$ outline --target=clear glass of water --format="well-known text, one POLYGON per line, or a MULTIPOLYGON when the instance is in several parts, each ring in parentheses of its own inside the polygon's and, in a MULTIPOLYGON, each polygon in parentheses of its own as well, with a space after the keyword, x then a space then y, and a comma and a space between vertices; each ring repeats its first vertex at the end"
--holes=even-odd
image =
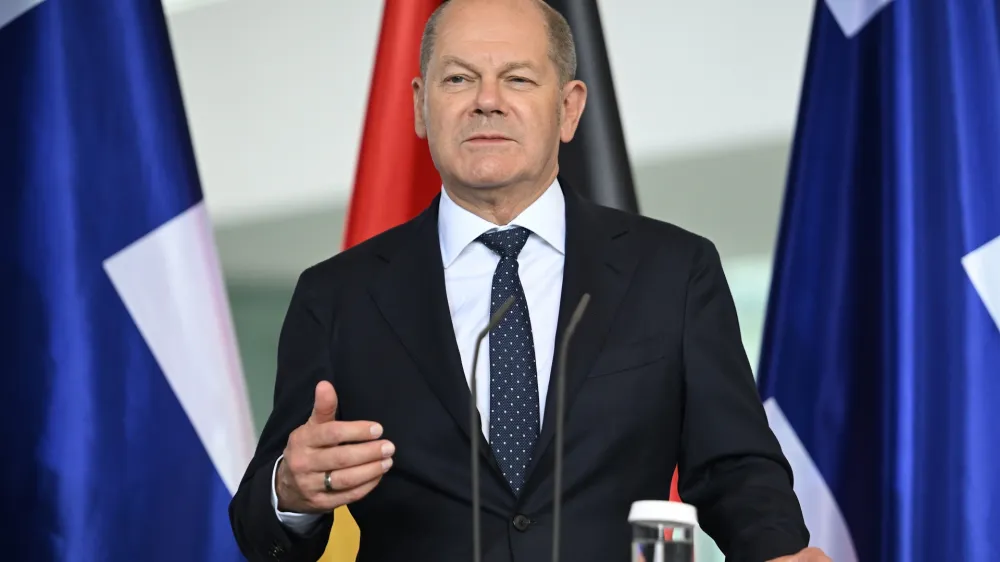
POLYGON ((633 503, 629 516, 633 531, 631 562, 694 562, 694 540, 697 518, 694 506, 678 502, 660 501, 641 501, 633 503))

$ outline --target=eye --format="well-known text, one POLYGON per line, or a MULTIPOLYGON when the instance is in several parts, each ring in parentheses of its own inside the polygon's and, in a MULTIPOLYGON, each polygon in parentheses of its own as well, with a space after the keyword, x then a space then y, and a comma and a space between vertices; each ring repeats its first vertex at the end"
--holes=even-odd
POLYGON ((527 78, 519 76, 513 76, 509 78, 510 81, 520 85, 534 84, 534 82, 527 78))
POLYGON ((465 82, 466 78, 460 75, 452 75, 445 78, 445 82, 449 84, 461 84, 465 82))

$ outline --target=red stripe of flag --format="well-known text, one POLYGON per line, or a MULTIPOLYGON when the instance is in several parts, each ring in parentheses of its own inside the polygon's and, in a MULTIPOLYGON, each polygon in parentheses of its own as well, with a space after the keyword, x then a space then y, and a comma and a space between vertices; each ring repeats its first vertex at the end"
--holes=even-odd
POLYGON ((411 81, 419 72, 419 45, 426 20, 440 4, 440 0, 386 0, 354 186, 345 230, 344 247, 350 247, 414 217, 428 205, 441 188, 440 177, 433 164, 426 141, 418 138, 415 133, 411 81))

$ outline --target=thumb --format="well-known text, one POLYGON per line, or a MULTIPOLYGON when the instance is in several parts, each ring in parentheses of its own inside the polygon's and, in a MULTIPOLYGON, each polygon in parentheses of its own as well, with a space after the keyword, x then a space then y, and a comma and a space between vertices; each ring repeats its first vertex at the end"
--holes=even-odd
POLYGON ((322 423, 334 420, 334 416, 338 403, 336 393, 331 383, 327 381, 321 381, 316 385, 314 405, 309 421, 312 423, 322 423))

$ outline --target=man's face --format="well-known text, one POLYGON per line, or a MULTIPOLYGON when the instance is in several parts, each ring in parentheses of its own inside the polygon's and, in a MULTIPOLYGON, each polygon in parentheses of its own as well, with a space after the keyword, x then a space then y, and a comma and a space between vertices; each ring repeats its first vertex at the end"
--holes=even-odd
POLYGON ((443 179, 460 185, 482 188, 498 187, 526 181, 538 181, 555 170, 559 141, 568 142, 573 136, 585 98, 583 83, 573 82, 560 88, 558 71, 549 56, 549 42, 543 16, 538 8, 524 0, 456 2, 450 6, 440 21, 433 55, 427 69, 425 84, 420 78, 413 80, 417 134, 428 139, 432 157, 443 179))

